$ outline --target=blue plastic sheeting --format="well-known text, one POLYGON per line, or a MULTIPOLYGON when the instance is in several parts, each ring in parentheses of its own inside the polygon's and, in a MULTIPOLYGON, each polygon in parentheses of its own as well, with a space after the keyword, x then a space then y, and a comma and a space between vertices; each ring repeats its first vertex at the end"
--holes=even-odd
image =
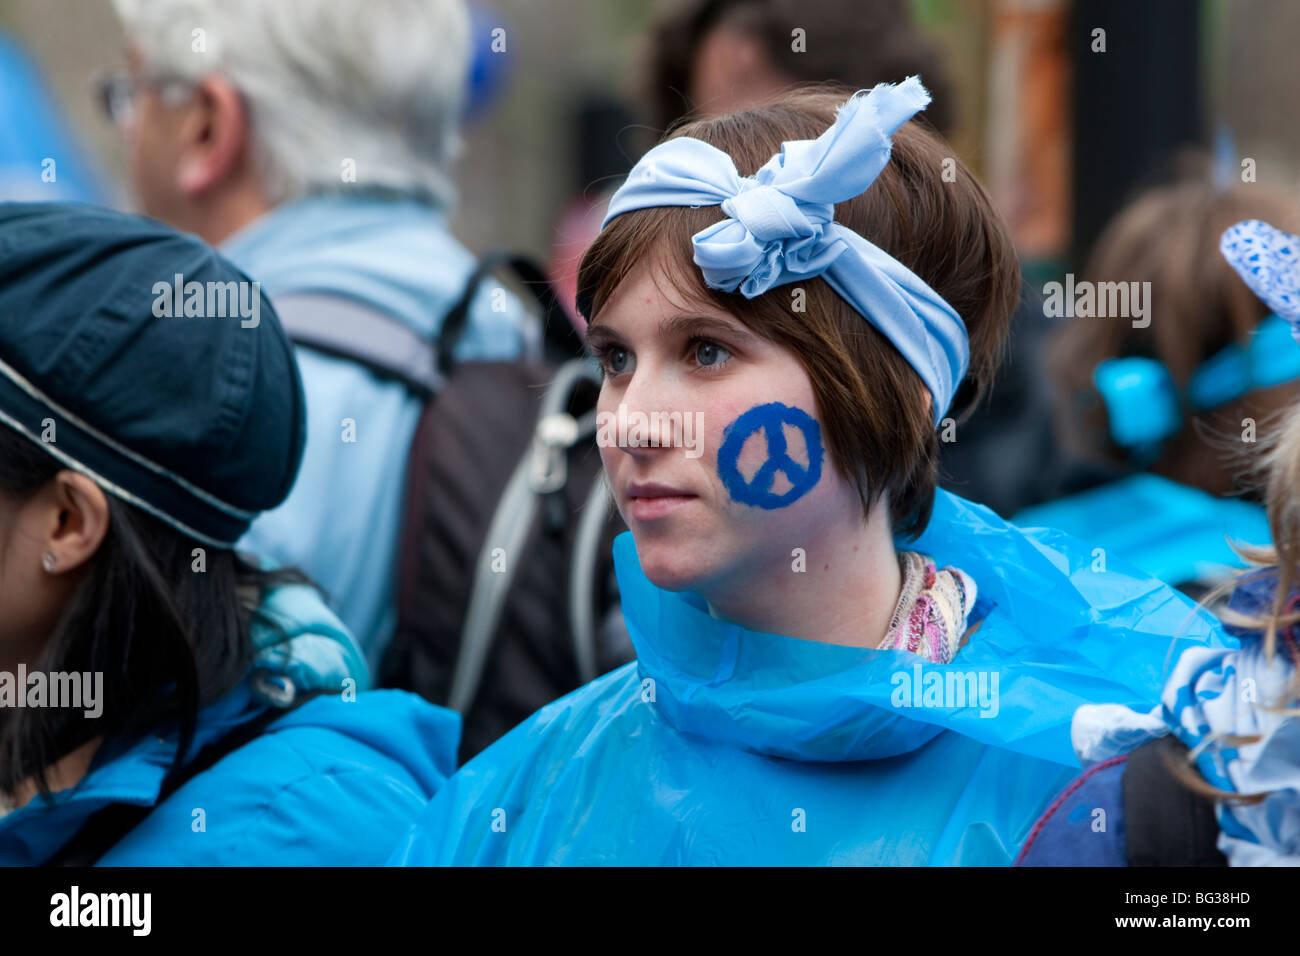
POLYGON ((1233 646, 1218 624, 1173 589, 1117 561, 1097 571, 1090 545, 1058 532, 1018 530, 985 508, 940 491, 930 526, 913 547, 970 573, 981 591, 973 616, 981 626, 948 666, 930 664, 907 652, 867 650, 754 632, 713 618, 698 597, 659 590, 642 575, 630 534, 619 537, 614 549, 625 612, 639 659, 544 708, 462 768, 442 790, 392 857, 395 864, 1009 864, 1047 803, 1076 773, 1069 723, 1076 707, 1089 702, 1118 702, 1146 710, 1157 700, 1166 660, 1190 645, 1233 646))
POLYGON ((11 40, 0 32, 0 201, 30 201, 51 200, 99 203, 103 201, 100 181, 66 124, 42 77, 25 53, 11 40))
POLYGON ((1019 512, 1012 520, 1022 527, 1052 527, 1089 540, 1093 546, 1104 550, 1106 561, 1115 555, 1153 576, 1173 585, 1216 579, 1247 565, 1233 550, 1228 541, 1267 546, 1272 541, 1266 513, 1260 505, 1234 498, 1219 498, 1197 489, 1145 472, 1019 512))

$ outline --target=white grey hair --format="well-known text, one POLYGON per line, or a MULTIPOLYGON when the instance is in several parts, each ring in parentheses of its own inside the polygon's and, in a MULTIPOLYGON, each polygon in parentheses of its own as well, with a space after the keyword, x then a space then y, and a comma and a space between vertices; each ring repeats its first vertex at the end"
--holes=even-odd
POLYGON ((194 81, 214 72, 226 77, 241 94, 249 112, 253 154, 268 200, 279 203, 313 191, 366 187, 422 196, 447 207, 454 197, 449 168, 461 146, 458 130, 471 57, 469 16, 462 0, 113 0, 128 39, 148 71, 194 81), (354 162, 355 184, 345 180, 348 159, 354 162))

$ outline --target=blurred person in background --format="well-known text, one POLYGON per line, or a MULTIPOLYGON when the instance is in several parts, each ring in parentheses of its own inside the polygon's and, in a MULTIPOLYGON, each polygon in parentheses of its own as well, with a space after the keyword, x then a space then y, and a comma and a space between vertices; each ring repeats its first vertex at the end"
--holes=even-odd
MULTIPOLYGON (((358 346, 396 342, 396 356, 421 354, 476 268, 475 258, 451 234, 447 218, 455 197, 451 176, 471 59, 470 22, 462 0, 276 0, 114 0, 126 32, 129 72, 103 84, 104 104, 126 132, 130 177, 144 211, 218 245, 235 263, 264 284, 294 337, 309 410, 307 444, 301 476, 286 502, 256 522, 242 546, 307 571, 325 589, 374 664, 395 628, 394 578, 407 453, 423 403, 405 384, 379 376, 360 363, 302 343, 333 328, 374 329, 358 346)), ((533 321, 511 297, 493 296, 485 287, 472 299, 467 326, 454 352, 457 360, 509 360, 533 349, 538 337, 533 321)))
MULTIPOLYGON (((1262 475, 1272 545, 1247 540, 1240 552, 1250 568, 1224 583, 1203 600, 1228 596, 1221 616, 1240 647, 1188 649, 1177 659, 1157 706, 1147 713, 1112 704, 1081 706, 1072 720, 1072 744, 1086 771, 1067 787, 1035 826, 1018 862, 1030 866, 1271 866, 1300 864, 1300 811, 1296 799, 1300 768, 1296 747, 1299 652, 1296 643, 1300 613, 1300 404, 1290 403, 1266 438, 1250 448, 1251 470, 1262 475), (1091 826, 1100 812, 1109 825, 1091 826)), ((1266 322, 1281 323, 1282 336, 1268 339, 1270 349, 1295 357, 1295 339, 1300 336, 1300 253, 1296 236, 1255 219, 1229 227, 1217 244, 1225 260, 1272 312, 1266 322)), ((1266 399, 1281 399, 1282 390, 1273 388, 1266 399)), ((1240 289, 1228 286, 1235 301, 1240 289)))
POLYGON ((304 397, 290 341, 256 284, 202 242, 150 220, 76 203, 0 203, 0 479, 0 865, 374 865, 454 767, 459 718, 401 691, 368 692, 367 668, 354 641, 301 575, 234 550, 252 519, 288 495, 301 461, 305 436, 304 397), (239 310, 180 315, 158 305, 177 273, 201 287, 238 290, 239 310))
POLYGON ((650 105, 650 120, 657 132, 664 132, 689 114, 714 115, 744 110, 798 84, 832 81, 861 90, 904 75, 921 74, 934 99, 925 120, 945 135, 951 132, 955 110, 947 68, 941 49, 914 24, 906 0, 876 0, 869 4, 832 0, 675 0, 661 5, 650 34, 642 93, 650 105))
POLYGON ((1250 490, 1238 485, 1243 453, 1265 437, 1271 419, 1297 395, 1300 355, 1291 345, 1287 325, 1253 294, 1218 252, 1219 236, 1235 221, 1259 217, 1293 228, 1298 220, 1294 200, 1255 184, 1222 187, 1197 173, 1146 191, 1120 213, 1101 235, 1065 313, 1048 347, 1046 362, 1055 386, 1055 434, 1072 458, 1061 483, 1068 496, 1024 510, 1013 519, 1019 524, 1055 527, 1081 537, 1194 594, 1201 594, 1228 569, 1243 566, 1226 538, 1267 543, 1269 531, 1262 507, 1235 496, 1250 490), (1130 305, 1125 315, 1097 315, 1110 293, 1100 283, 1122 283, 1130 305), (1088 315, 1076 314, 1084 293, 1096 296, 1088 315), (1133 314, 1145 288, 1143 316, 1133 314))

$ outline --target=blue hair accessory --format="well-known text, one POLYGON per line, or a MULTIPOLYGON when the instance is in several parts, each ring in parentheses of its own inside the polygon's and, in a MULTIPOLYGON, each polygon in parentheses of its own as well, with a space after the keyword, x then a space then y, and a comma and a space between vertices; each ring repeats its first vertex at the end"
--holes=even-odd
POLYGON ((919 375, 933 396, 935 422, 942 420, 969 365, 969 344, 965 324, 955 310, 909 269, 857 233, 834 221, 834 205, 864 193, 889 161, 892 134, 931 101, 917 76, 896 85, 884 84, 857 93, 840 107, 834 124, 815 140, 788 141, 753 177, 741 177, 729 155, 700 140, 684 136, 668 140, 645 154, 613 197, 603 225, 625 212, 651 207, 720 205, 727 218, 693 235, 694 259, 710 288, 753 298, 775 287, 820 276, 859 313, 889 339, 919 375))
POLYGON ((1229 345, 1201 364, 1190 379, 1185 397, 1181 396, 1168 369, 1156 359, 1141 357, 1110 358, 1100 363, 1094 374, 1094 384, 1105 402, 1112 439, 1123 448, 1158 450, 1159 443, 1177 433, 1183 422, 1185 408, 1194 413, 1207 411, 1243 396, 1256 389, 1270 387, 1300 378, 1300 350, 1292 344, 1293 327, 1278 314, 1270 314, 1256 327, 1247 346, 1229 345))
POLYGON ((1247 220, 1229 227, 1221 237, 1220 252, 1249 288, 1277 314, 1292 325, 1292 337, 1300 341, 1300 238, 1258 220, 1247 220))
POLYGON ((1256 327, 1247 346, 1229 345, 1200 365, 1189 382, 1185 398, 1181 398, 1167 368, 1156 359, 1133 357, 1104 360, 1094 372, 1094 382, 1105 403, 1112 437, 1117 444, 1153 458, 1161 442, 1176 433, 1182 424, 1184 407, 1195 413, 1215 408, 1259 388, 1267 388, 1300 378, 1300 352, 1292 344, 1300 341, 1300 238, 1258 220, 1247 220, 1229 227, 1220 239, 1220 252, 1249 288, 1274 311, 1256 327))

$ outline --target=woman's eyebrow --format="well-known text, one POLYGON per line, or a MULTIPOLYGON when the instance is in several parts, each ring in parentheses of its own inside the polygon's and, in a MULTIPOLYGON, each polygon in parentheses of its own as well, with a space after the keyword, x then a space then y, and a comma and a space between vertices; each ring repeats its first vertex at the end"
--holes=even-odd
POLYGON ((755 335, 739 323, 712 316, 693 314, 679 314, 663 320, 660 325, 660 336, 667 338, 685 335, 704 335, 711 334, 727 336, 743 340, 753 339, 755 335))
POLYGON ((589 348, 616 342, 622 342, 622 336, 608 325, 597 323, 588 325, 585 336, 585 342, 589 348))

